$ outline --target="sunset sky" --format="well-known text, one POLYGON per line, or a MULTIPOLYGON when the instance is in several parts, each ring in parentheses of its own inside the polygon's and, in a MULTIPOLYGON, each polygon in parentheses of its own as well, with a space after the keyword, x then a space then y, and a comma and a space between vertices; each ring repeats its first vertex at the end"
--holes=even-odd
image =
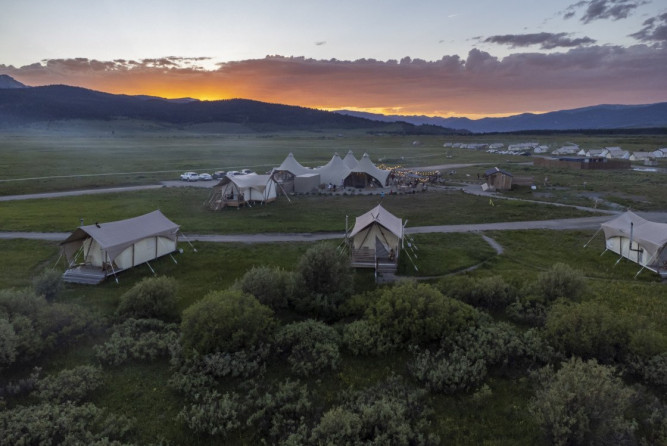
POLYGON ((311 0, 219 0, 25 0, 3 3, 0 19, 0 74, 7 74, 27 85, 67 84, 113 93, 153 95, 172 98, 189 97, 207 100, 241 98, 327 109, 344 108, 386 113, 477 117, 548 111, 607 103, 638 104, 667 101, 667 0, 554 0, 538 2, 534 0, 341 0, 333 1, 311 0))

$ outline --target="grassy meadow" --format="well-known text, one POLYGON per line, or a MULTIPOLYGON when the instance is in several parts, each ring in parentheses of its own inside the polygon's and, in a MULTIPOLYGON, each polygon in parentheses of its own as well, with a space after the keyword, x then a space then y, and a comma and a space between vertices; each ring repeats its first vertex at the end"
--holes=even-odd
MULTIPOLYGON (((600 196, 600 207, 666 211, 667 204, 659 173, 633 172, 544 171, 531 166, 529 157, 511 157, 443 147, 444 142, 501 142, 509 144, 535 140, 556 146, 571 142, 586 147, 620 146, 627 150, 653 150, 666 144, 659 136, 497 135, 434 137, 353 134, 195 135, 90 131, 86 134, 46 133, 3 135, 0 139, 0 195, 5 195, 145 184, 176 178, 185 170, 208 171, 248 168, 261 172, 279 164, 290 151, 304 166, 324 165, 335 152, 369 153, 373 161, 412 167, 477 163, 481 166, 457 168, 443 178, 455 185, 472 181, 485 167, 497 165, 521 176, 550 177, 551 188, 533 193, 521 187, 506 194, 511 197, 592 206, 594 196, 600 196)), ((434 285, 442 278, 461 273, 476 280, 498 275, 519 289, 560 261, 584 275, 588 289, 581 302, 598 302, 618 315, 667 335, 667 287, 647 270, 634 279, 638 266, 625 260, 618 263, 614 254, 602 254, 605 238, 600 234, 585 248, 595 231, 487 231, 505 250, 499 256, 478 233, 413 235, 418 270, 402 255, 398 274, 434 285)), ((85 224, 128 218, 157 209, 179 224, 186 235, 288 232, 344 232, 346 215, 350 222, 382 200, 378 195, 307 195, 246 209, 211 212, 203 207, 209 190, 193 187, 163 188, 133 192, 0 202, 0 231, 68 232, 77 227, 82 217, 85 224)), ((260 442, 252 428, 244 425, 227 438, 191 432, 177 416, 187 399, 168 385, 173 372, 168 360, 164 357, 102 367, 102 386, 93 392, 88 401, 115 414, 122 414, 136 420, 128 441, 137 444, 253 445, 260 442)), ((484 445, 548 444, 526 408, 534 393, 528 374, 493 369, 485 381, 485 392, 464 392, 453 395, 430 393, 426 397, 428 432, 438 434, 441 444, 484 445)), ((270 266, 292 271, 312 243, 270 243, 262 244, 181 242, 182 252, 150 262, 158 274, 176 279, 180 312, 212 292, 230 288, 253 266, 270 266)), ((518 221, 589 216, 593 214, 571 208, 509 200, 490 200, 456 191, 429 191, 412 195, 384 196, 382 205, 414 226, 518 221)), ((34 365, 42 368, 42 376, 81 365, 98 364, 94 347, 108 341, 121 296, 151 273, 147 266, 141 266, 120 274, 118 283, 110 279, 97 286, 65 285, 56 302, 76 305, 91 311, 104 327, 87 338, 55 350, 27 364, 0 371, 0 378, 13 381, 26 377, 34 365)), ((342 352, 339 368, 300 380, 312 391, 313 410, 327 410, 347 392, 366 388, 390 376, 400 376, 417 387, 407 368, 414 356, 404 348, 386 355, 366 356, 342 352)), ((0 289, 29 287, 37 274, 50 267, 64 269, 57 242, 0 239, 0 289)), ((354 272, 356 299, 370 299, 377 288, 369 271, 354 272)), ((284 360, 267 368, 264 378, 268 383, 293 379, 284 360)), ((35 401, 30 396, 0 398, 0 410, 35 401)), ((275 313, 276 320, 282 325, 306 318, 288 309, 275 313)), ((234 391, 242 380, 236 376, 218 384, 219 392, 234 391)), ((356 317, 348 315, 332 324, 339 331, 356 317)), ((504 315, 490 312, 491 317, 505 321, 504 315)), ((653 392, 664 400, 658 387, 653 392)), ((340 240, 326 242, 336 247, 340 240)))

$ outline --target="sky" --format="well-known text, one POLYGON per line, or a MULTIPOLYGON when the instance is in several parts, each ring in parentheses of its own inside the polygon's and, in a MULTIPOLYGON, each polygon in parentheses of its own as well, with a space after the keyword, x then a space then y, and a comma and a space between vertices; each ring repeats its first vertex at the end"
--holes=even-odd
POLYGON ((411 0, 242 0, 26 0, 2 3, 0 19, 0 71, 29 86, 65 84, 118 94, 152 95, 170 98, 190 97, 205 100, 243 98, 330 110, 342 108, 390 114, 481 117, 543 112, 602 104, 641 104, 667 101, 667 0, 411 0))

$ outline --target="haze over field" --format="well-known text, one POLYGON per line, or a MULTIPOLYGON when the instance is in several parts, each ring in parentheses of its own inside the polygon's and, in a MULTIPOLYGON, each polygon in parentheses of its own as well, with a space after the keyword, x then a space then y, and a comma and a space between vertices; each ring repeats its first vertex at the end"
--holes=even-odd
POLYGON ((333 110, 340 109, 408 115, 484 117, 511 115, 526 112, 544 112, 606 103, 643 104, 667 101, 667 45, 667 9, 664 2, 639 0, 562 0, 539 3, 531 1, 424 1, 413 3, 393 1, 338 1, 237 2, 221 1, 105 2, 35 0, 4 5, 0 23, 0 71, 27 85, 67 84, 113 93, 211 99, 242 98, 333 110))

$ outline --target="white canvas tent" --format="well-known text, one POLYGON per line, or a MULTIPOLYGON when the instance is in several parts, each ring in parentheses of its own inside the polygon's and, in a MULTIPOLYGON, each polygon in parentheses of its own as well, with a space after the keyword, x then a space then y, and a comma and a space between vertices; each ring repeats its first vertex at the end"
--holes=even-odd
POLYGON ((378 261, 396 264, 397 262, 403 238, 403 221, 379 205, 366 213, 356 218, 354 226, 349 234, 352 256, 352 265, 358 267, 376 267, 378 261))
POLYGON ((208 201, 209 208, 213 210, 220 210, 227 206, 238 207, 258 202, 262 203, 271 202, 276 199, 276 191, 277 185, 271 175, 248 174, 246 175, 225 176, 218 184, 214 186, 208 201))
POLYGON ((645 268, 658 273, 662 276, 667 277, 667 224, 648 221, 632 212, 628 211, 609 221, 602 224, 601 228, 605 233, 605 249, 619 254, 619 258, 626 258, 640 265, 645 268))
POLYGON ((98 283, 107 275, 119 272, 171 253, 175 251, 177 246, 179 226, 163 215, 160 211, 156 210, 150 213, 129 219, 84 226, 79 227, 61 243, 62 250, 67 260, 70 269, 64 275, 65 280, 77 282, 74 270, 82 267, 97 271, 98 283))
POLYGON ((336 152, 329 162, 325 165, 313 170, 320 174, 320 179, 323 184, 328 184, 330 183, 337 186, 341 186, 344 180, 349 174, 351 172, 350 168, 346 165, 336 152))
POLYGON ((364 153, 362 157, 358 162, 356 167, 352 168, 350 174, 345 180, 345 186, 358 187, 367 187, 374 183, 381 187, 387 186, 387 181, 391 172, 387 170, 383 170, 376 167, 372 162, 368 154, 364 153))
POLYGON ((353 169, 358 166, 359 161, 355 158, 353 153, 351 149, 343 159, 344 163, 351 169, 353 169))

